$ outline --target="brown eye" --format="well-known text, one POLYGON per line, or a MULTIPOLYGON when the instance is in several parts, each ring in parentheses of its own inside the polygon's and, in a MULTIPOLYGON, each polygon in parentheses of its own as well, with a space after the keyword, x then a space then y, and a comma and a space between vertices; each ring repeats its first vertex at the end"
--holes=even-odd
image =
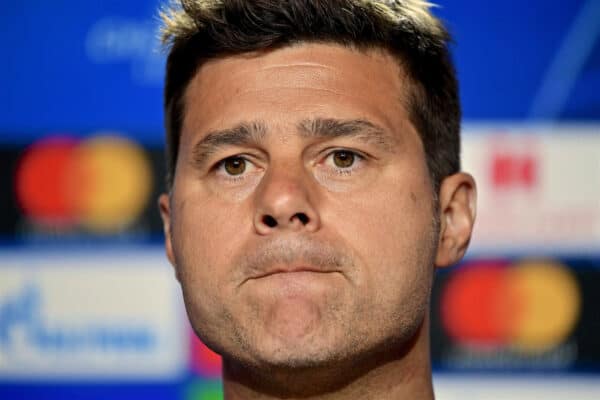
POLYGON ((351 167, 354 163, 355 159, 355 157, 354 153, 347 151, 336 151, 333 155, 333 160, 336 167, 343 168, 347 168, 351 167))
POLYGON ((230 175, 241 175, 246 169, 246 160, 240 157, 234 157, 227 159, 223 162, 226 172, 230 175))

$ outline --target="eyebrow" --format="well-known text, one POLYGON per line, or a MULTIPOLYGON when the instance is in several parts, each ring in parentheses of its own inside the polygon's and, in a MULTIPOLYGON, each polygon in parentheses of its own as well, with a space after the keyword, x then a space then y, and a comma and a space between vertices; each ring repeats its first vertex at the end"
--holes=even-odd
POLYGON ((266 125, 261 121, 253 121, 249 122, 243 122, 230 128, 219 130, 209 132, 205 137, 194 145, 192 152, 193 161, 198 167, 202 167, 213 154, 223 147, 234 146, 243 146, 260 143, 264 138, 267 132, 266 125))
MULTIPOLYGON (((298 133, 303 138, 329 139, 341 137, 350 137, 375 146, 386 152, 393 153, 394 145, 398 142, 386 130, 370 121, 363 119, 356 119, 348 120, 329 118, 315 118, 301 121, 297 126, 298 133)), ((258 145, 263 142, 268 132, 267 125, 262 121, 243 122, 229 128, 209 132, 205 137, 195 144, 192 150, 192 159, 197 168, 204 167, 209 158, 219 150, 225 147, 238 146, 258 145)))
POLYGON ((394 137, 388 134, 386 130, 372 122, 365 119, 359 119, 345 120, 329 118, 314 118, 316 119, 304 120, 298 125, 298 129, 301 135, 306 138, 321 138, 325 139, 341 137, 352 137, 368 144, 372 144, 387 152, 392 152, 397 141, 394 137))

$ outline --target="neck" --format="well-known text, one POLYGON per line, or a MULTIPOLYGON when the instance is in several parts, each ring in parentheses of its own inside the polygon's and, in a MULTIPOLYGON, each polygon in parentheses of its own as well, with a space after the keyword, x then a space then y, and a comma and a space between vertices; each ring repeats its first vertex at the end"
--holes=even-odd
POLYGON ((302 370, 274 371, 259 373, 255 370, 224 359, 223 383, 225 400, 235 400, 317 399, 324 400, 353 399, 359 398, 367 400, 374 399, 380 400, 393 399, 430 400, 434 399, 432 387, 428 332, 428 319, 427 316, 412 341, 402 348, 387 348, 377 354, 371 354, 369 358, 347 364, 302 370))

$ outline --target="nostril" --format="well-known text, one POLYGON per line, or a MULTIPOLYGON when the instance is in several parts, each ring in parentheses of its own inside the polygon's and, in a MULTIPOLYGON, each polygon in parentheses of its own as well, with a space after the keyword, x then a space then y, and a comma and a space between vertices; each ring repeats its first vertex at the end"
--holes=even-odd
POLYGON ((307 215, 303 213, 298 213, 293 216, 297 218, 303 223, 301 224, 306 225, 309 221, 309 219, 307 215))
POLYGON ((264 224, 271 228, 273 228, 277 226, 277 221, 272 216, 268 215, 265 215, 262 220, 264 224))

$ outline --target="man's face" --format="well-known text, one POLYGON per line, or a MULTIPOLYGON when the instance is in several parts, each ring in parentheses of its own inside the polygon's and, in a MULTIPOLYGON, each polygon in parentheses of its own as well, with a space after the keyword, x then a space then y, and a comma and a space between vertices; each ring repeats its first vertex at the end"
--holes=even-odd
POLYGON ((255 365, 304 367, 344 361, 392 345, 403 344, 416 335, 426 316, 438 237, 432 189, 421 140, 410 120, 405 106, 410 85, 397 61, 386 52, 363 52, 328 44, 304 44, 264 53, 223 58, 204 64, 188 86, 185 98, 185 115, 171 200, 161 199, 167 232, 167 250, 182 286, 187 310, 194 329, 208 345, 225 356, 255 365))

